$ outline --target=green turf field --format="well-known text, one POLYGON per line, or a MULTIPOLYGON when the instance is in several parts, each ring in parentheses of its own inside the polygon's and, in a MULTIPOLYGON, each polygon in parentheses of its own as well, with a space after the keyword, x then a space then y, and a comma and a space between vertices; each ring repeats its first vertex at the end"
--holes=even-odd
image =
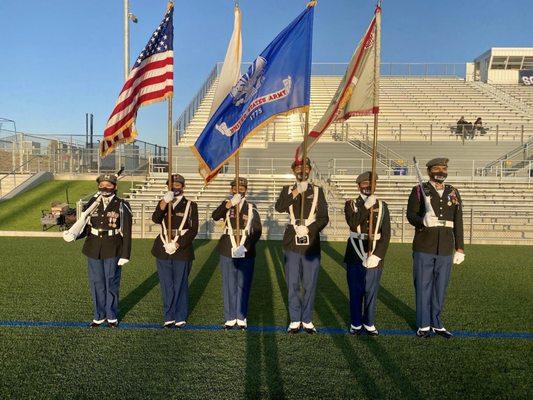
MULTIPOLYGON (((426 341, 410 336, 383 335, 377 338, 357 337, 342 334, 290 335, 282 333, 223 331, 171 331, 140 329, 20 328, 0 327, 0 398, 99 398, 108 394, 118 398, 231 398, 414 398, 480 398, 532 398, 532 339, 454 338, 448 341, 437 336, 426 341)), ((59 239, 24 238, 0 238, 1 265, 0 270, 0 321, 90 321, 92 315, 81 243, 68 245, 59 239)), ((533 290, 531 247, 468 246, 466 263, 454 267, 444 315, 447 327, 453 331, 484 332, 532 332, 531 301, 533 290)), ((121 314, 123 323, 161 323, 161 302, 154 260, 150 254, 151 240, 134 240, 132 261, 124 267, 121 290, 121 314)), ((283 326, 287 325, 286 298, 280 242, 261 242, 256 263, 249 313, 249 326, 283 326)), ((414 328, 414 302, 409 245, 392 244, 387 257, 378 304, 377 326, 380 330, 414 328)), ((213 241, 196 241, 197 257, 190 278, 190 325, 217 325, 223 323, 220 273, 213 241)), ((341 265, 345 243, 325 243, 315 309, 315 324, 319 327, 345 327, 348 320, 348 305, 345 272, 341 265)))
MULTIPOLYGON (((6 201, 0 202, 0 230, 41 230, 40 218, 41 218, 41 210, 49 210, 52 201, 66 202, 66 192, 67 188, 71 207, 75 207, 75 203, 80 199, 93 194, 96 190, 96 181, 86 181, 58 180, 56 181, 45 182, 22 194, 6 201)), ((119 195, 131 188, 131 182, 119 182, 119 195)), ((52 227, 49 231, 58 231, 57 227, 52 227)))

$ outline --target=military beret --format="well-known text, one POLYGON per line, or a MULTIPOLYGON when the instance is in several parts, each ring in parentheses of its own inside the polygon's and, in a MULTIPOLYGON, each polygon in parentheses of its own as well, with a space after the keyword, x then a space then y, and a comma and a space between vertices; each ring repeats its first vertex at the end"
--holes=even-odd
POLYGON ((102 182, 106 181, 111 183, 116 186, 118 178, 116 174, 102 174, 97 177, 96 181, 99 185, 102 182))
MULTIPOLYGON (((356 183, 358 183, 358 184, 365 181, 371 181, 372 174, 371 171, 367 171, 362 173, 356 178, 356 183)), ((376 173, 376 181, 378 180, 378 176, 376 173)))
POLYGON ((427 168, 430 168, 434 166, 447 166, 448 164, 449 159, 447 158, 441 157, 439 158, 435 158, 431 160, 429 160, 426 164, 427 168))
MULTIPOLYGON (((182 175, 178 174, 172 174, 172 182, 175 183, 177 182, 183 184, 181 185, 185 185, 185 179, 182 175)), ((167 178, 166 185, 170 184, 167 178)))
MULTIPOLYGON (((291 169, 293 169, 297 166, 301 165, 302 164, 302 160, 300 159, 298 160, 294 160, 291 165, 291 169)), ((307 165, 310 169, 312 167, 311 164, 311 162, 309 158, 306 158, 306 167, 307 165)))
MULTIPOLYGON (((239 186, 247 188, 248 186, 248 181, 247 179, 243 177, 239 177, 239 186)), ((237 182, 236 179, 234 179, 231 181, 231 185, 232 187, 237 186, 237 182)))

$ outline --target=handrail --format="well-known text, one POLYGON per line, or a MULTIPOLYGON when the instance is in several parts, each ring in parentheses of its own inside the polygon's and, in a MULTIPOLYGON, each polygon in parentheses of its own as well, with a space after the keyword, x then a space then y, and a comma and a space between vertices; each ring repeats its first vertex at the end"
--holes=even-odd
POLYGON ((512 157, 519 154, 525 150, 526 150, 530 147, 529 146, 533 145, 533 138, 532 138, 525 143, 520 145, 501 156, 497 159, 487 164, 483 167, 483 172, 487 172, 491 168, 496 165, 500 164, 503 161, 509 160, 512 157))
MULTIPOLYGON (((393 160, 389 156, 389 154, 393 156, 398 160, 403 160, 404 157, 382 144, 378 143, 377 154, 377 161, 385 166, 390 167, 402 167, 403 165, 393 160), (379 148, 385 149, 385 155, 379 148)), ((365 153, 370 156, 372 156, 372 146, 360 140, 356 139, 351 139, 347 141, 352 146, 357 148, 365 153)))
POLYGON ((10 172, 5 175, 4 177, 0 178, 0 182, 1 181, 11 175, 14 174, 20 169, 27 165, 35 159, 44 157, 40 155, 36 155, 28 160, 22 164, 21 164, 16 168, 10 172))
POLYGON ((217 78, 219 73, 217 64, 215 64, 208 76, 194 97, 181 114, 174 124, 175 144, 178 144, 182 135, 188 127, 200 105, 217 78))
POLYGON ((512 94, 505 91, 498 87, 498 84, 487 78, 487 82, 485 83, 478 81, 473 82, 479 87, 484 88, 490 91, 495 95, 502 99, 508 103, 512 103, 512 105, 520 109, 520 111, 524 113, 528 116, 533 112, 533 108, 532 108, 526 103, 521 99, 516 97, 512 94))

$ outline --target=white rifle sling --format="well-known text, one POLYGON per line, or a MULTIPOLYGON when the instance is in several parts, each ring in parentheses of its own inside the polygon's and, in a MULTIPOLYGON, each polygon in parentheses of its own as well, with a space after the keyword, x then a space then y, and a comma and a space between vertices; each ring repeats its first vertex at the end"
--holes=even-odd
MULTIPOLYGON (((361 228, 359 224, 356 229, 357 229, 357 235, 350 234, 350 241, 355 251, 361 260, 364 261, 367 259, 367 255, 364 249, 363 242, 363 238, 364 234, 361 233, 361 228), (357 244, 355 243, 354 236, 357 236, 358 242, 357 244)), ((378 214, 372 242, 372 248, 371 252, 373 253, 375 250, 377 242, 382 236, 378 233, 382 223, 383 218, 383 214, 382 210, 383 208, 381 200, 378 200, 378 214)), ((355 201, 352 200, 352 208, 355 212, 355 201)))
MULTIPOLYGON (((178 229, 177 234, 172 241, 172 242, 177 243, 177 240, 184 234, 189 230, 187 229, 183 229, 187 220, 189 216, 190 207, 191 201, 187 200, 186 206, 183 217, 178 229)), ((162 225, 162 233, 160 236, 161 239, 164 244, 169 243, 170 243, 167 233, 166 227, 165 218, 163 218, 162 225)), ((169 204, 169 208, 174 209, 170 206, 169 204)))
MULTIPOLYGON (((312 205, 307 219, 305 219, 305 226, 308 226, 315 222, 316 218, 316 209, 318 201, 319 190, 319 186, 314 186, 313 189, 313 193, 314 193, 312 205)), ((289 206, 290 221, 291 225, 296 226, 296 220, 295 218, 293 205, 289 206)), ((289 193, 291 193, 290 186, 289 188, 289 193)), ((301 195, 305 195, 303 192, 301 195)))
MULTIPOLYGON (((253 208, 251 204, 244 201, 243 204, 248 204, 248 214, 247 212, 248 218, 247 223, 243 233, 240 238, 240 243, 238 244, 243 246, 248 236, 251 226, 253 215, 253 208)), ((227 234, 229 235, 233 250, 238 247, 233 230, 230 219, 230 213, 231 209, 227 209, 225 221, 227 234)), ((240 215, 235 217, 240 219, 240 215)))

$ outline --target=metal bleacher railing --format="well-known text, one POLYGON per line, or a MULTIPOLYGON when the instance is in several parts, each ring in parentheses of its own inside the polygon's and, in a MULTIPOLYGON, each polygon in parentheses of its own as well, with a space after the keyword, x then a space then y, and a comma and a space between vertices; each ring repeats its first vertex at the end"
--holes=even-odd
POLYGON ((166 156, 168 151, 165 147, 138 140, 130 144, 121 146, 108 157, 101 159, 99 155, 98 143, 86 143, 84 135, 61 135, 31 134, 0 129, 0 173, 10 173, 15 170, 19 173, 35 173, 43 171, 47 171, 57 174, 78 174, 108 172, 115 171, 123 165, 126 171, 138 171, 140 166, 145 166, 145 174, 148 169, 148 163, 166 156))

